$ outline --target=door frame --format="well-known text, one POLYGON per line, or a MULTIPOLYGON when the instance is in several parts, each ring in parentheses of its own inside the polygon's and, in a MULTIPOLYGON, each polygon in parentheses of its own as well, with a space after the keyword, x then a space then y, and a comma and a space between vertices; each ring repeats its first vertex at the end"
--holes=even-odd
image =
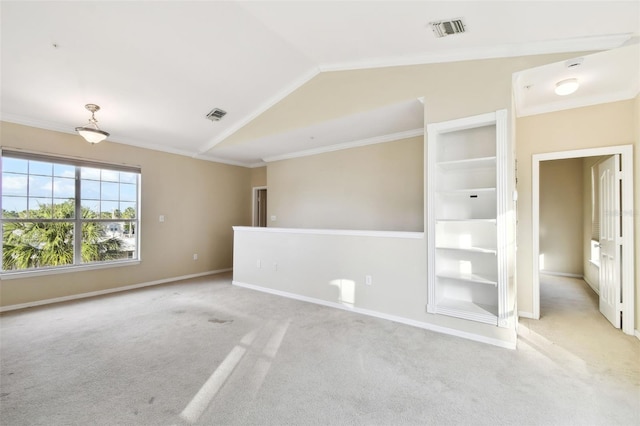
POLYGON ((621 272, 623 301, 622 308, 623 315, 622 322, 622 331, 626 334, 634 335, 635 319, 635 291, 634 262, 634 234, 633 211, 634 207, 633 182, 633 145, 613 146, 536 154, 532 155, 532 228, 533 280, 532 285, 533 307, 533 319, 540 319, 539 235, 540 219, 540 162, 552 160, 613 155, 619 154, 623 175, 621 192, 622 210, 622 226, 625 231, 622 238, 623 251, 621 260, 622 266, 621 272))
POLYGON ((252 226, 255 227, 257 226, 257 201, 258 191, 260 190, 267 189, 267 186, 259 186, 255 187, 252 187, 252 226))

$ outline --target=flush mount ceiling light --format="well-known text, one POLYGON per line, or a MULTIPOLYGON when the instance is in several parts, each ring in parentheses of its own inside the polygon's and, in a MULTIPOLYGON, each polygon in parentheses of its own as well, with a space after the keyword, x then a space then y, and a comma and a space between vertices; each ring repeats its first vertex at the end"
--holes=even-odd
POLYGON ((577 78, 571 78, 560 81, 556 83, 555 92, 557 95, 564 96, 574 93, 578 89, 579 85, 577 78))
POLYGON ((75 130, 88 142, 94 144, 98 143, 102 141, 107 138, 110 134, 100 129, 97 124, 97 119, 95 119, 95 112, 100 111, 100 106, 93 104, 88 104, 84 107, 92 113, 92 114, 88 124, 83 127, 76 127, 75 130))

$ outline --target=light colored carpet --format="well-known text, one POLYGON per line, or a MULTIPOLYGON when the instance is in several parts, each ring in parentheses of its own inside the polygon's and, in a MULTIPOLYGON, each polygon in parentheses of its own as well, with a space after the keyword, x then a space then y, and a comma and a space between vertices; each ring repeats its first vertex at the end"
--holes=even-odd
POLYGON ((7 313, 0 317, 0 424, 5 425, 239 425, 422 425, 426 424, 611 425, 640 425, 640 341, 613 329, 597 312, 597 305, 582 280, 543 278, 541 307, 544 317, 539 321, 522 320, 518 351, 507 350, 365 316, 291 300, 231 286, 231 276, 226 274, 90 299, 7 313))

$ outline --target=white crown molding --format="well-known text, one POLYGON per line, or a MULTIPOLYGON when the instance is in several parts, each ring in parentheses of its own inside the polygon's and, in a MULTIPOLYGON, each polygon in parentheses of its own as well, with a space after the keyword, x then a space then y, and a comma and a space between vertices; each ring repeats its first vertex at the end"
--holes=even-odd
MULTIPOLYGON (((152 144, 143 143, 129 139, 124 138, 112 139, 111 137, 105 142, 121 144, 170 154, 178 155, 201 160, 243 167, 259 167, 265 163, 258 163, 255 165, 252 163, 245 163, 216 157, 206 156, 201 156, 191 151, 184 150, 168 147, 152 144)), ((40 120, 34 120, 26 117, 10 114, 0 113, 0 121, 8 122, 21 125, 73 135, 77 135, 77 132, 71 130, 68 126, 57 123, 40 120)))
POLYGON ((559 53, 607 50, 622 46, 632 38, 632 33, 586 37, 515 44, 508 44, 497 46, 481 48, 451 50, 432 54, 402 57, 384 58, 374 58, 369 60, 350 62, 326 64, 321 64, 319 68, 321 72, 340 71, 401 66, 420 65, 427 64, 489 59, 559 53))
POLYGON ((213 148, 227 138, 249 123, 308 82, 320 73, 319 68, 313 68, 285 87, 260 105, 254 111, 242 118, 230 127, 209 141, 199 149, 198 155, 202 155, 213 148))
POLYGON ((309 156, 336 151, 358 147, 395 141, 412 137, 421 136, 424 134, 424 128, 420 128, 407 131, 374 137, 361 140, 338 144, 300 151, 265 158, 262 160, 266 163, 283 160, 309 156))
POLYGON ((520 106, 520 99, 517 99, 516 110, 516 117, 524 117, 565 110, 590 106, 601 104, 633 99, 640 93, 636 89, 627 90, 587 97, 583 97, 572 99, 568 99, 531 107, 524 107, 520 106))
POLYGON ((214 162, 243 167, 248 168, 256 168, 266 166, 266 163, 261 161, 253 163, 251 162, 240 161, 228 159, 223 158, 215 156, 203 154, 193 155, 192 158, 197 159, 214 162))
MULTIPOLYGON (((74 129, 62 124, 43 120, 36 120, 21 116, 12 114, 0 113, 0 120, 17 124, 48 130, 74 135, 77 135, 74 129)), ((151 144, 142 143, 129 139, 118 138, 118 140, 112 139, 113 135, 109 137, 108 142, 129 145, 141 148, 168 153, 191 157, 195 154, 191 151, 183 150, 167 147, 151 144)))

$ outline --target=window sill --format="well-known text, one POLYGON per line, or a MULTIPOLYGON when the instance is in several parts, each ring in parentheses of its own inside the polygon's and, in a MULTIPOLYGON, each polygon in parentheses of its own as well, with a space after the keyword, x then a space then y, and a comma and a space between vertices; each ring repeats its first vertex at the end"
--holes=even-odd
POLYGON ((138 265, 142 262, 139 260, 128 260, 124 261, 112 262, 104 263, 53 268, 49 269, 29 270, 10 272, 4 272, 0 273, 0 281, 8 280, 26 278, 61 274, 79 272, 103 269, 138 265))
POLYGON ((594 266, 598 268, 600 268, 600 264, 592 260, 589 260, 589 264, 590 263, 594 266))

